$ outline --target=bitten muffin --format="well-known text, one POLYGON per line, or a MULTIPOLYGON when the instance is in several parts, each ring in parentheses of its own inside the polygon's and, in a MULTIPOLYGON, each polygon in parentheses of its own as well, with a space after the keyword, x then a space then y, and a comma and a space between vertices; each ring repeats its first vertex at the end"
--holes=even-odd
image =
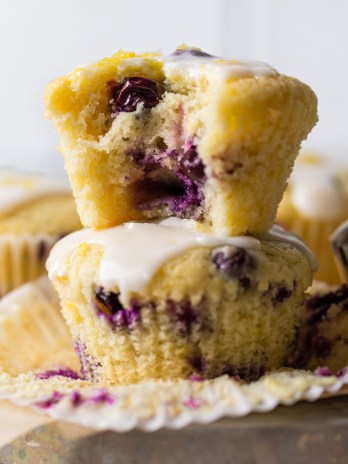
POLYGON ((84 227, 105 228, 133 220, 146 220, 171 216, 193 219, 212 226, 216 232, 234 235, 264 232, 270 228, 300 145, 317 121, 317 98, 310 88, 296 79, 279 74, 266 64, 216 58, 194 48, 180 47, 172 55, 142 54, 121 51, 92 65, 78 67, 75 71, 48 84, 45 96, 48 117, 52 119, 61 137, 60 149, 65 157, 65 164, 77 202, 78 211, 84 227))
POLYGON ((76 211, 75 204, 69 186, 66 181, 41 176, 9 171, 0 171, 0 297, 16 287, 45 273, 45 263, 49 250, 56 241, 64 235, 82 227, 76 211))
POLYGON ((327 367, 334 373, 348 365, 348 285, 344 285, 339 288, 334 290, 318 292, 307 299, 305 305, 305 316, 297 335, 295 345, 295 351, 289 364, 297 368, 305 368, 313 370, 319 367, 327 367))
POLYGON ((194 374, 207 378, 223 374, 236 375, 248 379, 257 378, 265 371, 282 366, 292 342, 302 309, 305 291, 311 283, 312 272, 308 257, 292 244, 279 242, 270 234, 259 240, 251 237, 219 237, 198 232, 192 225, 181 220, 179 224, 165 221, 159 224, 131 223, 100 231, 84 230, 63 238, 53 249, 47 263, 50 277, 61 298, 63 314, 69 326, 87 378, 109 384, 127 384, 149 379, 166 379, 187 378, 194 374))
POLYGON ((302 237, 318 258, 319 266, 315 278, 336 286, 341 282, 330 244, 329 237, 334 231, 348 216, 348 198, 341 175, 339 166, 326 162, 317 155, 304 154, 298 158, 293 174, 290 179, 289 185, 279 206, 276 220, 284 227, 302 237))

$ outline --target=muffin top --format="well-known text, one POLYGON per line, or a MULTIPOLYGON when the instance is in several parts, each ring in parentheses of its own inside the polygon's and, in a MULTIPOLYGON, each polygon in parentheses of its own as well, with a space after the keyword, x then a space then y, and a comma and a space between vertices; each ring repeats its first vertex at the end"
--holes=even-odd
POLYGON ((36 174, 31 174, 6 170, 0 170, 0 233, 9 233, 18 235, 24 233, 48 233, 57 234, 66 233, 80 228, 80 222, 76 213, 74 202, 68 182, 63 179, 52 178, 36 174))
POLYGON ((280 204, 278 212, 278 218, 281 222, 290 218, 296 213, 303 217, 310 219, 327 220, 333 220, 348 217, 348 199, 347 190, 342 173, 346 171, 339 164, 326 161, 318 155, 310 153, 302 153, 296 162, 294 171, 289 181, 288 187, 280 204))

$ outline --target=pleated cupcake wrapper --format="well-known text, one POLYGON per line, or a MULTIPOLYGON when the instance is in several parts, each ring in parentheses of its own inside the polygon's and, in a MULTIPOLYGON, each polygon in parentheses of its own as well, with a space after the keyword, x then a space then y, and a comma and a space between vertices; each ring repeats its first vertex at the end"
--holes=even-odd
POLYGON ((42 277, 33 283, 26 284, 6 295, 0 302, 0 369, 12 376, 38 369, 42 369, 56 365, 63 366, 68 363, 69 367, 79 370, 79 363, 72 345, 70 333, 61 314, 57 294, 46 277, 42 277))
POLYGON ((339 284, 340 278, 330 244, 329 239, 330 236, 333 232, 341 223, 341 219, 324 220, 318 220, 309 218, 297 217, 292 219, 289 229, 293 232, 298 235, 304 240, 315 255, 319 263, 319 268, 315 276, 316 279, 333 284, 339 284))
POLYGON ((305 371, 286 369, 267 374, 259 380, 248 384, 225 376, 212 380, 150 381, 127 386, 106 387, 99 383, 93 383, 80 379, 74 380, 61 376, 54 376, 45 380, 38 378, 38 372, 56 369, 63 366, 76 370, 76 360, 68 331, 60 314, 58 300, 49 283, 43 278, 31 284, 27 284, 4 298, 0 305, 0 398, 10 400, 19 405, 30 406, 57 419, 101 430, 127 431, 136 428, 147 431, 153 431, 162 428, 179 429, 193 423, 209 423, 223 417, 235 417, 244 416, 252 412, 269 412, 279 404, 290 405, 302 400, 313 401, 321 397, 342 395, 348 393, 348 372, 337 377, 324 370, 324 376, 305 371), (25 354, 25 346, 30 354, 25 354))
POLYGON ((342 282, 348 283, 348 220, 338 227, 330 237, 330 241, 331 245, 334 255, 337 267, 339 271, 342 282))
POLYGON ((41 275, 45 272, 45 264, 48 254, 54 244, 58 240, 57 236, 46 234, 38 234, 34 235, 24 234, 19 235, 9 234, 0 234, 0 297, 4 295, 10 291, 26 282, 33 280, 41 275))

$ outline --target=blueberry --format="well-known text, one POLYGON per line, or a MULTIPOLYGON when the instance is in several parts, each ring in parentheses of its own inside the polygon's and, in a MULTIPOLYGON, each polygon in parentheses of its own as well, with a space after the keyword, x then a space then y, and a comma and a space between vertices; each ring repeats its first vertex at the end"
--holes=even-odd
POLYGON ((141 307, 133 300, 131 307, 126 309, 123 307, 119 300, 119 294, 112 292, 105 292, 102 287, 97 287, 95 294, 95 301, 94 301, 98 316, 105 319, 112 327, 127 328, 131 328, 140 318, 140 311, 141 307))
POLYGON ((164 92, 163 86, 156 81, 142 77, 131 77, 125 79, 118 83, 109 80, 108 84, 111 94, 111 99, 110 101, 112 114, 116 114, 120 112, 132 112, 136 111, 138 104, 142 103, 145 108, 152 108, 156 106, 161 99, 164 92))
POLYGON ((241 283, 243 287, 248 287, 251 281, 244 275, 255 267, 254 258, 249 254, 248 254, 244 248, 239 248, 231 254, 227 254, 223 251, 219 251, 214 255, 212 260, 217 269, 226 277, 232 279, 241 279, 241 283))
POLYGON ((334 292, 330 292, 323 295, 317 295, 313 296, 306 300, 306 308, 309 314, 308 319, 308 324, 315 324, 324 317, 332 304, 343 304, 344 309, 348 301, 348 285, 344 284, 338 289, 334 292))
POLYGON ((196 148, 194 145, 186 151, 182 157, 180 161, 180 165, 182 172, 194 181, 199 181, 201 182, 205 180, 205 174, 204 165, 202 160, 199 156, 196 148))
POLYGON ((207 54, 209 53, 204 52, 197 48, 186 48, 182 47, 184 48, 178 48, 171 54, 174 56, 186 56, 205 57, 209 57, 213 58, 213 55, 207 54))

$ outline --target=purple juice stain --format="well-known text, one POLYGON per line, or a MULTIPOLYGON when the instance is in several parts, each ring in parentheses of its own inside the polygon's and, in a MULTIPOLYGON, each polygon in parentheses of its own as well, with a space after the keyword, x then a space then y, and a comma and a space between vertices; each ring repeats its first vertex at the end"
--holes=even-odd
POLYGON ((96 308, 98 317, 105 319, 113 328, 127 328, 131 329, 140 319, 140 311, 141 307, 134 300, 131 304, 131 308, 124 309, 119 300, 119 294, 112 292, 105 292, 102 287, 97 287, 95 294, 95 299, 94 303, 96 308))
POLYGON ((212 261, 216 268, 228 279, 234 280, 238 280, 241 286, 246 289, 249 287, 251 282, 249 277, 246 274, 252 271, 255 267, 255 262, 253 257, 243 248, 238 248, 231 253, 223 251, 219 251, 214 254, 212 258, 212 261))
POLYGON ((189 300, 177 302, 173 300, 167 300, 167 310, 171 316, 175 323, 178 330, 182 335, 187 336, 191 334, 195 323, 197 322, 198 316, 198 308, 194 308, 189 300))
POLYGON ((315 369, 314 374, 318 376, 325 377, 332 376, 334 375, 328 367, 317 367, 319 368, 315 369))
POLYGON ((96 390, 92 390, 89 396, 84 402, 86 404, 94 404, 92 405, 105 404, 111 406, 115 404, 117 400, 116 397, 111 394, 105 389, 94 389, 96 390))
POLYGON ((69 368, 65 367, 63 368, 52 369, 38 373, 34 376, 39 379, 44 380, 54 377, 58 377, 60 376, 68 378, 75 380, 80 379, 80 376, 74 371, 69 368))
POLYGON ((132 184, 130 188, 133 195, 134 206, 138 209, 143 210, 150 210, 164 206, 169 207, 173 214, 178 217, 185 218, 185 214, 192 215, 192 210, 203 205, 204 200, 203 187, 206 179, 204 163, 200 158, 197 151, 197 147, 192 142, 183 144, 182 152, 168 149, 164 151, 160 152, 155 151, 151 153, 136 151, 129 152, 128 156, 144 169, 144 176, 132 184), (174 166, 169 169, 166 165, 166 161, 169 157, 174 166))
POLYGON ((109 80, 108 85, 111 96, 110 103, 112 115, 122 112, 134 112, 139 104, 143 104, 143 107, 149 109, 155 107, 160 101, 165 91, 163 86, 159 83, 150 79, 142 77, 129 77, 118 83, 109 80))
POLYGON ((43 400, 40 400, 33 403, 33 405, 39 408, 44 409, 48 409, 57 404, 66 396, 58 391, 54 391, 50 396, 43 400))
POLYGON ((81 379, 96 380, 96 374, 97 368, 102 365, 98 362, 92 362, 91 357, 87 353, 87 348, 85 344, 80 341, 76 341, 74 347, 75 347, 75 351, 80 360, 81 368, 80 373, 81 371, 81 379))
POLYGON ((274 294, 272 297, 272 302, 273 306, 275 306, 283 302, 291 296, 293 292, 293 290, 281 285, 276 286, 272 288, 272 290, 274 294))
POLYGON ((348 309, 348 285, 346 284, 339 287, 336 291, 327 293, 323 295, 316 295, 311 297, 307 299, 305 304, 308 314, 308 325, 314 325, 324 317, 325 317, 331 305, 335 304, 339 304, 343 305, 343 309, 348 309))

